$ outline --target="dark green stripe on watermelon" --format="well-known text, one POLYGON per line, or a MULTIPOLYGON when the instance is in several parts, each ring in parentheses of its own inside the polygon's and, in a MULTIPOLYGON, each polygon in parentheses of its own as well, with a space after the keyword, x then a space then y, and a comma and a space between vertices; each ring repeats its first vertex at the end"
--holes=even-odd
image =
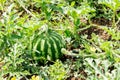
POLYGON ((55 60, 57 57, 56 53, 57 54, 56 48, 55 44, 56 46, 56 44, 52 38, 51 36, 50 39, 51 40, 49 40, 51 44, 51 54, 52 60, 55 60))
POLYGON ((45 39, 45 43, 44 50, 44 55, 46 59, 47 57, 49 45, 48 47, 48 39, 45 39))
POLYGON ((59 39, 55 38, 57 37, 52 36, 52 37, 54 40, 57 46, 57 51, 56 56, 57 54, 56 58, 60 58, 62 56, 61 53, 61 48, 60 44, 61 44, 59 39))
POLYGON ((42 39, 39 39, 35 42, 37 43, 34 43, 33 52, 34 50, 33 54, 34 58, 35 59, 39 58, 37 57, 40 56, 40 40, 42 39))
POLYGON ((51 34, 58 38, 61 44, 59 45, 63 45, 60 47, 64 46, 64 42, 65 43, 61 36, 57 33, 56 35, 55 32, 51 34))

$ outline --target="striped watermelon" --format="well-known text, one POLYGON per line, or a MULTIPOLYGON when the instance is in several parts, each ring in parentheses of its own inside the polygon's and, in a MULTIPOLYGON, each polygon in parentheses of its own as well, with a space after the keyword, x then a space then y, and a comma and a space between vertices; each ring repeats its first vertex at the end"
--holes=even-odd
POLYGON ((33 55, 32 53, 34 60, 48 60, 53 61, 60 58, 60 56, 61 58, 63 54, 61 52, 61 48, 65 47, 65 43, 62 37, 56 32, 50 29, 47 30, 38 35, 37 36, 34 40, 33 43, 33 55))

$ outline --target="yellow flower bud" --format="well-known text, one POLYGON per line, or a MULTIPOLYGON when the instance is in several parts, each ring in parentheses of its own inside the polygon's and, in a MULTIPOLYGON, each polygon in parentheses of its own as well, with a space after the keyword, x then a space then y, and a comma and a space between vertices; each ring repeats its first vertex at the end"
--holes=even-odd
POLYGON ((31 78, 31 80, 39 80, 39 76, 37 76, 33 75, 31 78))
POLYGON ((16 77, 14 76, 10 79, 12 80, 16 80, 16 77))

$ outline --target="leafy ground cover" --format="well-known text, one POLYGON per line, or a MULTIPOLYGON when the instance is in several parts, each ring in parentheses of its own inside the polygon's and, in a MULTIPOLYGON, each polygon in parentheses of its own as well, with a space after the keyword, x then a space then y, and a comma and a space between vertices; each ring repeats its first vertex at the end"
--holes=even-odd
POLYGON ((0 80, 120 80, 120 23, 120 0, 0 0, 0 80), (55 32, 54 34, 46 31, 47 28, 55 32), (65 46, 60 47, 64 42, 65 46), (62 57, 57 56, 60 54, 62 57), (37 59, 33 59, 36 57, 37 55, 37 59), (63 38, 63 43, 62 41, 63 38))

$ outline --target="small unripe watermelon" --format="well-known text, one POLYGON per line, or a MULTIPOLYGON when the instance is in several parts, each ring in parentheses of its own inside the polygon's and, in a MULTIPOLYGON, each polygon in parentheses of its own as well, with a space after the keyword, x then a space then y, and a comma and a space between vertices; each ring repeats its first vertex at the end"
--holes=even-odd
POLYGON ((50 29, 47 30, 38 35, 37 36, 34 40, 33 43, 33 51, 32 55, 35 61, 36 60, 44 60, 55 61, 57 59, 61 58, 63 54, 61 53, 61 49, 65 47, 65 43, 62 37, 60 36, 62 35, 60 35, 56 32, 50 29))

